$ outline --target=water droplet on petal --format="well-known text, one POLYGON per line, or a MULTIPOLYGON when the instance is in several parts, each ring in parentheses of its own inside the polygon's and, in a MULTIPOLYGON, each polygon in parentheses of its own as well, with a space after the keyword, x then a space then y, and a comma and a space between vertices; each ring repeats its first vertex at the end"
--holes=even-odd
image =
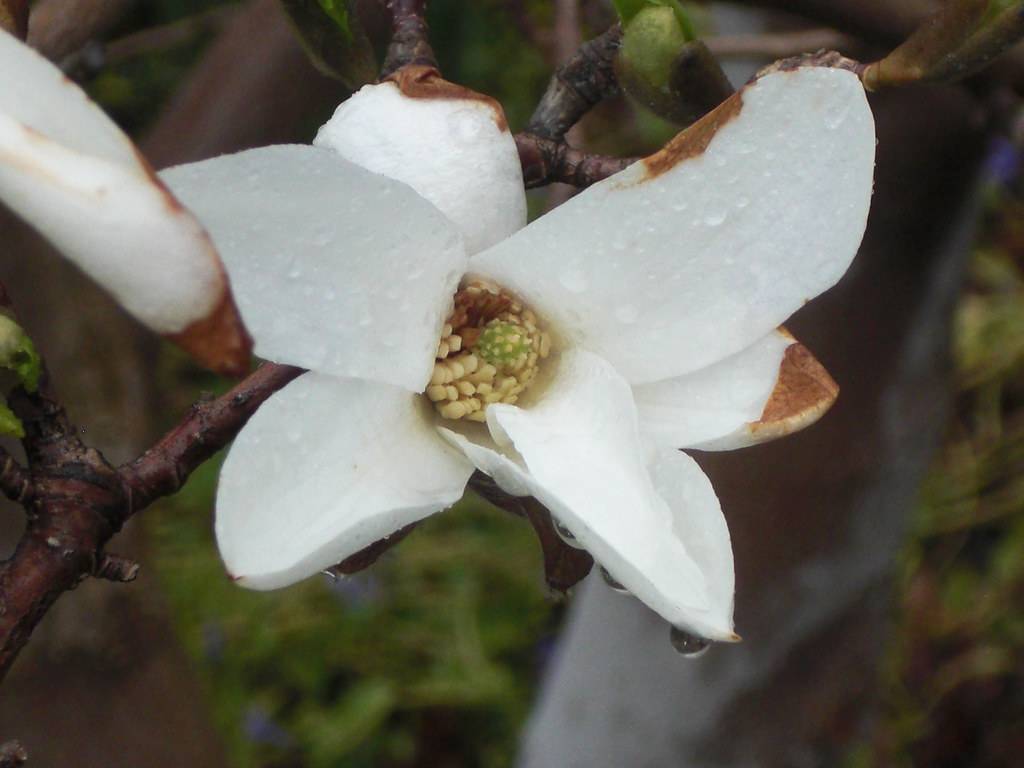
POLYGON ((587 276, 581 265, 577 264, 572 264, 563 269, 559 276, 559 280, 564 287, 571 292, 576 293, 581 293, 586 290, 588 285, 587 276))
POLYGON ((583 548, 575 537, 567 527, 555 518, 552 518, 553 524, 556 532, 560 539, 567 545, 575 549, 583 549, 583 548))
POLYGON ((602 566, 600 569, 600 573, 606 585, 615 592, 622 594, 629 594, 629 592, 623 585, 613 578, 606 568, 602 566))
POLYGON ((674 649, 681 655, 689 659, 695 659, 705 654, 711 645, 711 641, 707 639, 691 633, 678 627, 672 627, 670 633, 670 641, 674 649))
POLYGON ((715 200, 709 202, 704 211, 704 223, 710 227, 716 227, 722 224, 727 217, 728 213, 726 206, 719 201, 715 200))

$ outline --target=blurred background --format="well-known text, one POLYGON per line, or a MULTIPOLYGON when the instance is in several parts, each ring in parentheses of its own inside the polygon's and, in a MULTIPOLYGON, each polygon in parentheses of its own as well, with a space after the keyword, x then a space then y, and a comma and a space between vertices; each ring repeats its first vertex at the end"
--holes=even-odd
MULTIPOLYGON (((182 492, 135 520, 112 548, 140 559, 144 574, 130 587, 91 582, 59 600, 0 690, 0 740, 19 738, 37 766, 347 767, 466 766, 1014 766, 1024 752, 1024 186, 1018 83, 980 77, 963 85, 918 87, 874 99, 880 142, 875 203, 863 252, 840 286, 799 314, 791 326, 833 373, 844 391, 834 411, 806 434, 730 456, 697 456, 714 480, 735 539, 738 580, 737 628, 746 641, 691 661, 672 655, 667 628, 640 606, 591 579, 566 600, 545 588, 539 548, 530 526, 472 497, 423 525, 369 570, 346 579, 318 578, 269 595, 235 588, 225 576, 210 535, 217 460, 204 465, 182 492)), ((159 167, 271 142, 308 142, 347 91, 310 66, 276 1, 44 0, 36 4, 30 38, 111 113, 159 167)), ((228 387, 143 331, 29 231, 0 209, 0 276, 51 369, 73 419, 112 462, 133 457, 202 395, 228 387)), ((597 0, 432 0, 428 19, 443 74, 502 101, 514 131, 523 128, 557 64, 615 20, 610 3, 597 0)), ((805 0, 794 15, 750 9, 787 3, 703 4, 691 10, 704 35, 757 35, 766 48, 778 31, 841 28, 850 53, 886 52, 908 32, 908 2, 883 21, 844 18, 805 0)), ((592 151, 620 155, 648 154, 679 129, 621 97, 590 113, 570 138, 592 151)), ((0 555, 12 550, 22 526, 19 508, 0 509, 0 555)), ((736 47, 722 59, 739 83, 763 60, 736 47)), ((387 16, 370 0, 360 6, 371 39, 386 41, 387 16)), ((566 197, 566 189, 531 192, 533 216, 566 197)))

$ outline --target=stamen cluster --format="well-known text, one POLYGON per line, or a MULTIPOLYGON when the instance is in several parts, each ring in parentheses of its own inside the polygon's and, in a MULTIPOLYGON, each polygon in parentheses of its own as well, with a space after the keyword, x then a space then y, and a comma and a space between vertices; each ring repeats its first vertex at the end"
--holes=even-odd
POLYGON ((474 280, 455 294, 453 314, 446 321, 438 347, 433 374, 425 393, 443 419, 484 422, 487 405, 495 403, 514 404, 536 378, 539 362, 550 354, 551 342, 549 334, 539 329, 536 315, 517 300, 495 286, 474 280))

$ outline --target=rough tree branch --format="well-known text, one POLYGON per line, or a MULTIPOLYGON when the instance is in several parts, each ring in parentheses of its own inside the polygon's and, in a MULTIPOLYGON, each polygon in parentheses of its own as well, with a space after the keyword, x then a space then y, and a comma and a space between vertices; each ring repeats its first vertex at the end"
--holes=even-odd
POLYGON ((381 72, 382 80, 404 66, 424 66, 438 69, 437 61, 429 41, 429 33, 425 17, 426 0, 387 0, 386 5, 392 16, 392 36, 381 72))

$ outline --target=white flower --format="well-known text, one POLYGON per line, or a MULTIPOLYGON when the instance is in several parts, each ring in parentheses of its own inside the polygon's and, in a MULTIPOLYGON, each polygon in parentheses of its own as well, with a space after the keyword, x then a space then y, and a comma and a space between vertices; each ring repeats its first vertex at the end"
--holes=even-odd
POLYGON ((217 501, 216 534, 228 570, 246 586, 265 590, 296 582, 457 501, 474 467, 492 476, 506 492, 537 497, 614 578, 672 624, 712 639, 731 640, 734 579, 729 534, 712 487, 694 461, 678 448, 734 448, 787 433, 813 422, 833 401, 836 387, 811 356, 776 326, 843 275, 862 238, 871 192, 875 138, 872 118, 857 76, 839 69, 807 68, 766 74, 661 150, 522 229, 522 194, 513 141, 497 108, 485 101, 385 84, 361 90, 321 132, 320 141, 371 167, 405 179, 439 209, 403 183, 369 172, 323 147, 270 147, 174 169, 163 178, 205 224, 222 253, 259 355, 311 370, 267 401, 238 437, 223 467, 217 501), (522 304, 502 306, 516 329, 485 351, 486 329, 467 321, 466 339, 438 344, 465 276, 486 279, 522 304), (526 388, 487 406, 504 372, 483 393, 472 378, 490 358, 500 369, 505 351, 535 378, 526 388), (472 386, 456 393, 459 419, 441 419, 449 379, 472 386), (546 360, 539 351, 547 338, 555 341, 546 360), (499 242, 477 253, 465 244, 499 242))
POLYGON ((53 245, 109 291, 133 315, 154 330, 174 340, 208 366, 225 372, 242 373, 248 368, 250 342, 236 312, 226 278, 215 249, 201 226, 168 192, 128 138, 87 96, 48 61, 7 33, 0 31, 0 182, 0 201, 41 232, 53 245))

